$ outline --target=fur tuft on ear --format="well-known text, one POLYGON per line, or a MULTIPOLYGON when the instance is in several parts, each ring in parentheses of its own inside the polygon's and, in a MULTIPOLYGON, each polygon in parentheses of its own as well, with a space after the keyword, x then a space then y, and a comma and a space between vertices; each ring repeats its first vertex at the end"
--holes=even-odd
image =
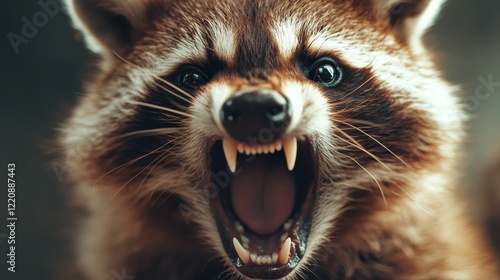
POLYGON ((407 42, 414 51, 419 52, 423 50, 422 43, 422 38, 425 33, 434 23, 437 16, 446 0, 366 0, 370 2, 371 6, 377 18, 386 21, 395 32, 398 39, 407 42))
POLYGON ((140 34, 144 29, 146 13, 146 3, 149 1, 129 0, 65 0, 69 14, 72 18, 75 27, 82 32, 88 48, 97 53, 104 55, 106 59, 113 59, 114 53, 123 54, 129 50, 133 42, 140 34))

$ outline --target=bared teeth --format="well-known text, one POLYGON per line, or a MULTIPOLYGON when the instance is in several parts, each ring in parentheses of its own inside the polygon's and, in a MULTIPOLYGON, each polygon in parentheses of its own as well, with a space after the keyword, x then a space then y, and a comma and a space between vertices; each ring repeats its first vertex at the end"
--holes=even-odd
POLYGON ((224 137, 222 141, 223 141, 223 148, 226 160, 229 168, 232 173, 235 173, 237 164, 237 157, 238 153, 242 154, 246 154, 247 156, 259 154, 273 154, 282 150, 283 149, 286 158, 287 168, 291 171, 293 170, 296 162, 297 156, 297 138, 295 137, 289 138, 269 144, 259 145, 250 145, 243 143, 239 143, 232 139, 228 137, 224 137))
POLYGON ((233 244, 238 255, 241 260, 244 264, 249 264, 251 259, 249 251, 246 250, 240 243, 236 238, 233 238, 233 244))
POLYGON ((263 146, 258 146, 257 148, 257 152, 258 154, 262 154, 262 153, 264 150, 263 146))
POLYGON ((269 148, 269 153, 273 154, 274 152, 275 154, 276 149, 275 145, 270 145, 269 148))
POLYGON ((285 242, 288 237, 288 233, 283 233, 280 237, 280 242, 283 243, 285 242))
MULTIPOLYGON (((244 143, 238 143, 231 139, 226 136, 223 140, 226 144, 228 148, 231 148, 231 151, 236 150, 236 153, 251 155, 256 154, 267 154, 271 153, 272 154, 276 152, 281 151, 284 147, 292 152, 296 151, 297 141, 295 137, 286 139, 281 141, 277 141, 273 143, 269 144, 257 145, 251 145, 244 143)), ((292 156, 291 159, 296 158, 296 154, 293 158, 292 156)))
MULTIPOLYGON (((239 257, 244 264, 248 264, 250 263, 258 265, 284 265, 288 263, 289 259, 290 252, 291 246, 291 239, 289 236, 283 243, 280 251, 276 252, 271 255, 257 255, 256 253, 252 253, 247 249, 243 248, 243 247, 237 238, 233 238, 233 243, 236 251, 239 257)), ((243 243, 245 238, 242 234, 243 243)))
POLYGON ((297 154, 297 140, 294 136, 293 138, 290 138, 283 140, 283 148, 287 164, 288 169, 291 171, 293 170, 296 162, 297 154))
POLYGON ((278 256, 279 257, 277 253, 273 253, 272 256, 272 263, 275 264, 276 264, 278 260, 278 256))
POLYGON ((281 151, 282 149, 282 142, 277 142, 275 145, 275 150, 277 151, 281 151))
MULTIPOLYGON (((244 249, 249 250, 249 244, 250 242, 249 238, 242 234, 240 235, 241 241, 241 243, 244 249)), ((249 252, 248 252, 249 254, 251 253, 249 252)))
POLYGON ((256 254, 252 254, 250 255, 252 263, 256 263, 257 261, 257 255, 256 254))
POLYGON ((233 174, 236 170, 237 150, 238 143, 233 140, 227 137, 226 137, 222 139, 223 143, 223 148, 226 160, 230 170, 233 174))
POLYGON ((237 149, 239 153, 243 154, 245 152, 244 147, 242 144, 238 144, 237 149))
POLYGON ((284 265, 288 263, 290 250, 291 246, 291 240, 289 237, 284 243, 282 248, 279 253, 278 258, 278 263, 282 265, 284 265))
POLYGON ((242 224, 238 222, 235 222, 235 227, 238 232, 242 233, 244 232, 244 228, 242 224))
POLYGON ((263 152, 266 154, 268 154, 270 149, 268 145, 267 145, 263 147, 263 152))

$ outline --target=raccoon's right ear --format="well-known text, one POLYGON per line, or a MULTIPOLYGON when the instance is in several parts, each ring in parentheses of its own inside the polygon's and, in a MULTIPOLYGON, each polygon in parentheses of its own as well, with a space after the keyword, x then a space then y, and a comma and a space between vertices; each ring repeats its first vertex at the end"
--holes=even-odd
POLYGON ((104 55, 106 59, 113 59, 114 53, 123 54, 127 52, 131 47, 135 39, 139 37, 146 24, 146 10, 148 1, 136 0, 65 0, 69 14, 72 18, 75 27, 83 33, 84 39, 89 49, 97 53, 104 55))
POLYGON ((429 27, 433 25, 437 16, 446 0, 353 0, 358 7, 368 7, 371 14, 388 26, 395 32, 397 38, 402 41, 407 42, 414 51, 419 52, 423 50, 422 41, 423 36, 429 27))

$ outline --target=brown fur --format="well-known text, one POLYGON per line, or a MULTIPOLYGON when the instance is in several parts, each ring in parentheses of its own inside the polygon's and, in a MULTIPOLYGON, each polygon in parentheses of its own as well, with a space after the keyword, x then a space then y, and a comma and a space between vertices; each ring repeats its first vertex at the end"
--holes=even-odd
MULTIPOLYGON (((313 98, 305 106, 327 106, 328 134, 323 131, 308 132, 316 118, 313 109, 304 111, 300 124, 290 135, 308 136, 318 157, 318 197, 308 250, 300 265, 287 279, 311 278, 330 279, 494 279, 496 267, 484 236, 466 214, 464 202, 458 193, 458 173, 459 147, 462 136, 459 105, 453 106, 451 128, 429 108, 439 101, 418 99, 436 83, 436 90, 454 91, 439 76, 427 54, 414 44, 412 21, 426 11, 431 1, 260 1, 111 1, 73 0, 75 25, 85 31, 88 41, 103 57, 100 71, 87 87, 85 95, 66 124, 61 141, 75 184, 79 186, 76 196, 89 211, 77 244, 78 263, 88 280, 110 279, 110 271, 123 269, 141 279, 225 279, 238 274, 223 251, 217 233, 209 197, 210 173, 207 167, 211 144, 222 136, 202 111, 210 112, 208 88, 217 83, 229 85, 233 91, 255 85, 281 90, 282 81, 293 81, 314 88, 313 98), (165 99, 179 64, 160 70, 175 55, 169 52, 186 38, 193 38, 198 31, 206 54, 201 57, 184 57, 180 62, 198 64, 215 73, 206 89, 192 93, 194 102, 183 109, 190 117, 163 112, 120 100, 130 100, 170 108, 181 102, 173 97, 165 99), (334 57, 343 66, 347 78, 336 88, 327 90, 313 84, 298 70, 296 62, 323 56, 334 57), (303 25, 296 36, 299 43, 288 59, 279 53, 279 44, 268 29, 276 21, 282 21, 295 16, 303 25), (324 30, 338 34, 340 40, 368 46, 363 52, 347 49, 320 50, 307 48, 306 41, 313 35, 324 30), (210 22, 222 22, 236 32, 235 57, 228 61, 215 49, 217 44, 210 22), (362 67, 345 52, 356 57, 378 52, 391 61, 362 67), (175 134, 124 136, 143 129, 174 128, 175 134), (396 82, 406 81, 405 88, 396 88, 384 79, 386 73, 396 82), (74 147, 88 144, 84 152, 74 147), (322 139, 327 139, 332 146, 326 146, 322 139)), ((450 96, 450 105, 457 101, 450 96)))

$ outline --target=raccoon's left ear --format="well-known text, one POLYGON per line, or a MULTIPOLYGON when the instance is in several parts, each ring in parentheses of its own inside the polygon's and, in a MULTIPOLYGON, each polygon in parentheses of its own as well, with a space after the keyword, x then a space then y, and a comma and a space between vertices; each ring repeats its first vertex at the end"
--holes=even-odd
POLYGON ((115 54, 122 55, 131 50, 132 46, 146 29, 146 25, 149 21, 147 10, 155 1, 153 0, 64 0, 66 4, 66 8, 73 21, 75 27, 80 30, 87 45, 94 52, 102 55, 108 61, 113 61, 116 59, 115 54))
POLYGON ((422 37, 430 26, 432 26, 443 5, 446 0, 365 0, 370 2, 370 5, 374 11, 376 17, 385 21, 394 29, 398 38, 407 42, 414 50, 418 51, 422 47, 421 44, 422 37))

